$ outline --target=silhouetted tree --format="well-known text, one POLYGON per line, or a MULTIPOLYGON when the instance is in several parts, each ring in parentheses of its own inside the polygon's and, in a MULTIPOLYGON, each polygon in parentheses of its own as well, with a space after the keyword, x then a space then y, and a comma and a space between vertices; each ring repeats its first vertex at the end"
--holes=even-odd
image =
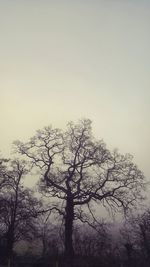
POLYGON ((6 176, 5 177, 6 172, 7 164, 9 161, 8 159, 1 158, 0 161, 0 192, 2 190, 3 186, 7 184, 8 180, 6 176))
POLYGON ((15 242, 22 239, 31 237, 34 227, 33 218, 37 216, 37 211, 38 201, 33 196, 33 192, 28 189, 25 189, 22 183, 22 179, 28 172, 25 162, 17 160, 12 160, 14 161, 9 161, 4 171, 3 172, 3 176, 7 182, 5 182, 1 190, 0 195, 0 226, 3 236, 6 240, 6 254, 8 261, 8 266, 10 266, 13 253, 13 248, 15 242))
POLYGON ((91 203, 101 204, 105 207, 109 207, 115 210, 122 210, 126 211, 128 208, 133 207, 136 201, 142 199, 142 191, 144 188, 144 175, 132 161, 132 157, 128 154, 124 155, 119 154, 116 150, 111 152, 107 149, 105 144, 102 140, 98 141, 92 136, 91 129, 91 121, 86 119, 76 124, 71 122, 68 125, 67 131, 63 132, 58 129, 52 129, 52 127, 47 127, 42 130, 37 131, 36 135, 31 138, 26 144, 19 141, 15 142, 17 149, 22 155, 26 155, 33 165, 40 169, 41 181, 41 189, 53 199, 56 199, 60 201, 61 205, 58 204, 57 208, 64 217, 65 221, 65 253, 68 258, 73 256, 74 253, 72 237, 73 231, 73 223, 75 219, 80 219, 84 222, 87 222, 86 212, 88 211, 94 221, 94 215, 91 209, 91 203))
POLYGON ((135 245, 134 245, 140 252, 142 256, 141 255, 142 259, 144 256, 145 260, 146 262, 147 260, 150 264, 150 210, 148 209, 146 209, 143 213, 129 217, 128 224, 132 232, 132 238, 134 242, 135 245))

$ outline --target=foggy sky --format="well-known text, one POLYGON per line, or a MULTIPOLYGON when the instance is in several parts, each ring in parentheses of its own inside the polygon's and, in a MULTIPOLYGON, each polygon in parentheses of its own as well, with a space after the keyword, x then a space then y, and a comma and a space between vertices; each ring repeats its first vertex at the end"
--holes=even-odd
POLYGON ((130 153, 134 155, 135 161, 148 178, 150 174, 149 162, 150 156, 150 43, 150 1, 125 0, 85 0, 52 1, 40 0, 6 0, 0 2, 0 95, 0 151, 7 156, 11 148, 11 142, 17 139, 24 140, 33 135, 35 130, 51 124, 55 127, 64 128, 67 122, 71 120, 76 121, 81 118, 90 118, 93 122, 93 132, 98 139, 103 138, 110 148, 118 148, 121 153, 130 153))

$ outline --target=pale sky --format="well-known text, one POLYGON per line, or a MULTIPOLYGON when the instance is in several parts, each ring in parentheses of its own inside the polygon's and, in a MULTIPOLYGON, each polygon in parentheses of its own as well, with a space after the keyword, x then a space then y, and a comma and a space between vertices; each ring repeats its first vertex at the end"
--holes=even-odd
POLYGON ((7 156, 11 148, 11 142, 17 139, 24 140, 33 135, 36 130, 50 124, 62 128, 71 120, 76 121, 81 118, 90 118, 93 122, 93 130, 96 137, 103 140, 112 148, 118 148, 121 153, 131 153, 139 167, 150 181, 150 121, 149 117, 150 111, 150 1, 137 0, 43 0, 0 0, 0 108, 0 151, 7 156))

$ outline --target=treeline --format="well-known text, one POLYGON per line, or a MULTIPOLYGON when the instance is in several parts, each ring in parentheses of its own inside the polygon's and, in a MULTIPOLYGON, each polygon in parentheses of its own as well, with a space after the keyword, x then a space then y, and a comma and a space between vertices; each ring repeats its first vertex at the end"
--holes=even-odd
POLYGON ((97 140, 92 136, 91 120, 83 120, 76 124, 68 123, 66 131, 49 127, 43 129, 36 132, 36 134, 25 143, 18 141, 14 141, 14 159, 6 159, 1 157, 0 164, 0 264, 6 266, 18 266, 81 267, 138 266, 149 266, 150 262, 150 243, 149 238, 150 224, 150 214, 148 210, 141 215, 131 216, 131 211, 144 200, 145 178, 143 174, 134 163, 130 154, 122 155, 116 150, 112 151, 108 150, 103 140, 97 140), (101 206, 114 212, 123 212, 126 216, 126 223, 119 232, 114 233, 111 226, 102 220, 101 211, 101 206), (30 175, 31 179, 35 174, 39 176, 38 186, 38 192, 25 187, 24 182, 26 176, 30 175), (17 243, 25 241, 30 245, 30 250, 26 251, 22 251, 22 255, 18 254, 15 248, 17 243), (38 253, 34 253, 33 242, 37 245, 38 253))

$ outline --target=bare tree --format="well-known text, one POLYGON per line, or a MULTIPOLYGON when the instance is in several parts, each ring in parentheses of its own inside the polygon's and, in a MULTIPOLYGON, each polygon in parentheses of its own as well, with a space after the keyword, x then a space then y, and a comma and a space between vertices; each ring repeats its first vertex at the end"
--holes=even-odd
POLYGON ((37 206, 39 205, 37 201, 33 196, 33 192, 28 189, 25 189, 22 183, 22 178, 29 172, 26 168, 26 163, 22 161, 16 160, 8 161, 7 167, 3 171, 3 175, 5 182, 1 191, 0 196, 0 227, 3 234, 6 240, 6 251, 8 262, 8 266, 12 265, 11 264, 13 252, 14 243, 19 240, 31 237, 32 233, 34 229, 34 224, 32 218, 37 217, 37 206))
POLYGON ((139 217, 137 218, 138 222, 138 223, 140 230, 141 243, 147 255, 147 257, 150 263, 150 240, 149 242, 150 238, 150 210, 147 210, 146 212, 139 217))
POLYGON ((6 176, 5 176, 7 165, 7 163, 10 161, 8 159, 0 158, 0 190, 2 190, 3 186, 5 186, 6 185, 8 180, 6 176))
POLYGON ((134 215, 130 216, 128 220, 128 228, 130 227, 132 233, 130 235, 134 241, 134 246, 138 248, 141 252, 142 257, 144 256, 146 260, 150 262, 150 223, 150 210, 148 209, 146 209, 142 214, 134 215))
POLYGON ((92 136, 90 120, 83 120, 76 124, 71 122, 68 125, 67 131, 63 132, 58 129, 52 129, 52 127, 47 127, 42 130, 37 131, 36 135, 31 138, 26 144, 19 141, 14 142, 19 153, 28 157, 33 165, 39 168, 41 180, 41 190, 61 204, 57 208, 64 217, 65 223, 65 253, 67 257, 71 257, 74 253, 72 238, 73 230, 73 223, 75 219, 80 219, 84 222, 87 222, 85 215, 86 215, 87 210, 94 220, 94 214, 90 206, 94 203, 101 204, 105 207, 110 207, 115 210, 126 210, 134 206, 135 202, 142 199, 142 192, 144 188, 144 175, 132 161, 132 157, 128 154, 122 155, 115 151, 111 152, 107 149, 105 144, 102 140, 98 141, 92 136))

